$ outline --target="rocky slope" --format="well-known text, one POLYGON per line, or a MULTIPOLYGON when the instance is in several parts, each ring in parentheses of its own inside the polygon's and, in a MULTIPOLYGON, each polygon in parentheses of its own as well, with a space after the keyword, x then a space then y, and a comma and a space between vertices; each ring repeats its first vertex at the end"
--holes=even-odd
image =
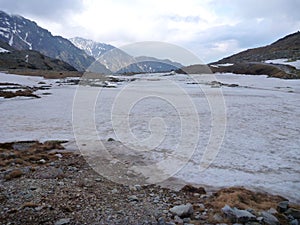
POLYGON ((59 59, 68 63, 74 67, 78 70, 83 71, 87 68, 94 62, 94 58, 88 55, 82 50, 73 45, 70 41, 62 37, 58 36, 54 36, 47 30, 40 27, 34 22, 27 19, 23 17, 15 15, 10 15, 0 10, 0 40, 4 41, 14 48, 18 50, 34 50, 39 52, 49 57, 59 59))

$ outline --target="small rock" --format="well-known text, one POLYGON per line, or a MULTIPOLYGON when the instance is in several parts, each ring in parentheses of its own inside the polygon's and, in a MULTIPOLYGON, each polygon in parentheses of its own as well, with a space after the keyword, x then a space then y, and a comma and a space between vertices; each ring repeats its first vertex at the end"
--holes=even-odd
POLYGON ((134 186, 138 192, 139 191, 143 189, 142 188, 141 185, 134 185, 134 186))
POLYGON ((185 185, 181 190, 181 191, 195 193, 202 194, 206 194, 206 192, 204 188, 202 187, 200 187, 198 188, 191 185, 185 185))
POLYGON ((183 221, 179 216, 175 216, 174 218, 174 222, 178 224, 183 224, 183 221))
POLYGON ((100 178, 96 178, 95 181, 98 182, 102 182, 102 179, 100 178))
POLYGON ((270 208, 267 212, 274 215, 274 214, 278 213, 276 209, 272 208, 270 208))
POLYGON ((183 218, 183 221, 186 225, 186 223, 190 223, 191 219, 189 218, 183 218))
POLYGON ((38 204, 31 202, 26 202, 20 207, 23 208, 35 208, 39 206, 38 204))
POLYGON ((289 216, 289 215, 293 217, 295 219, 300 219, 300 210, 294 209, 295 208, 290 208, 284 213, 289 216))
POLYGON ((166 224, 164 218, 162 217, 161 216, 158 220, 157 225, 165 225, 166 224))
POLYGON ((61 225, 68 224, 70 222, 70 218, 65 218, 61 219, 55 222, 55 225, 61 225))
POLYGON ((37 187, 33 186, 32 186, 28 188, 32 191, 33 191, 37 189, 37 187))
POLYGON ((15 169, 7 173, 4 177, 5 180, 9 180, 20 177, 24 174, 23 173, 20 169, 15 169))
POLYGON ((166 222, 166 225, 177 225, 173 222, 166 222))
POLYGON ((299 223, 297 219, 295 219, 291 221, 290 224, 291 225, 299 225, 299 223))
POLYGON ((110 192, 112 192, 112 194, 116 194, 120 192, 116 189, 114 189, 110 192))
POLYGON ((131 196, 129 196, 128 199, 130 202, 138 202, 139 200, 137 196, 133 195, 131 196))
POLYGON ((63 171, 61 170, 63 169, 53 167, 49 167, 48 169, 47 167, 47 171, 38 171, 37 173, 37 177, 40 179, 48 179, 63 178, 65 176, 63 171))
POLYGON ((193 213, 193 206, 189 203, 185 205, 174 206, 174 207, 170 209, 170 212, 174 215, 176 215, 182 218, 184 217, 188 217, 192 215, 193 213))
POLYGON ((226 205, 222 208, 222 212, 228 217, 236 221, 237 222, 246 223, 251 221, 255 221, 256 220, 256 216, 255 216, 246 210, 240 210, 236 208, 231 208, 230 206, 226 205))
POLYGON ((216 213, 213 217, 214 220, 218 222, 224 221, 223 220, 223 218, 220 214, 216 213))
POLYGON ((108 138, 108 140, 106 141, 111 142, 116 140, 112 138, 108 138))
POLYGON ((264 211, 261 214, 261 215, 263 218, 264 223, 270 225, 278 225, 280 224, 278 220, 275 216, 268 212, 264 211))
POLYGON ((46 160, 44 159, 40 159, 39 161, 40 163, 45 164, 46 162, 46 160))
POLYGON ((57 158, 62 158, 63 157, 62 154, 55 154, 55 156, 59 157, 57 158))
POLYGON ((285 212, 288 208, 289 204, 289 201, 283 201, 279 203, 277 207, 278 212, 281 213, 285 212))

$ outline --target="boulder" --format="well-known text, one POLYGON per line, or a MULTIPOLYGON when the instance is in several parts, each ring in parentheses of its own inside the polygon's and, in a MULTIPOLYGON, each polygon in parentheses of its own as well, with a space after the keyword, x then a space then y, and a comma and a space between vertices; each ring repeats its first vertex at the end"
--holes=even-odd
POLYGON ((256 220, 256 216, 253 215, 253 214, 246 210, 242 210, 235 208, 231 208, 230 206, 226 205, 222 208, 222 211, 227 217, 231 219, 235 222, 246 223, 251 221, 255 221, 256 220))
POLYGON ((170 209, 170 212, 174 215, 176 215, 182 218, 189 217, 193 214, 193 206, 189 203, 184 205, 174 206, 174 207, 170 209))

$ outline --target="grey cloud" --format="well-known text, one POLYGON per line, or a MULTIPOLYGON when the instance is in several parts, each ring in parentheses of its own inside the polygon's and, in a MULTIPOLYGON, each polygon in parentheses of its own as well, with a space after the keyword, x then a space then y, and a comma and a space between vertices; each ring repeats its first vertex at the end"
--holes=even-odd
POLYGON ((46 20, 51 20, 56 22, 63 21, 67 19, 67 15, 71 13, 81 11, 83 8, 83 4, 81 0, 58 0, 60 1, 51 0, 0 0, 1 9, 9 13, 15 14, 19 14, 23 16, 32 16, 40 18, 46 20))

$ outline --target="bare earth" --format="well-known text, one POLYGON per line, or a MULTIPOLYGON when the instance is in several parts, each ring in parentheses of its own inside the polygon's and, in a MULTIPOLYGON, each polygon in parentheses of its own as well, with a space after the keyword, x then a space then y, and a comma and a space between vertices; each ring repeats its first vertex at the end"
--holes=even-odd
MULTIPOLYGON (((0 218, 1 224, 213 224, 222 223, 231 224, 238 222, 246 224, 247 220, 240 218, 231 217, 222 212, 222 208, 226 205, 240 209, 246 209, 256 216, 255 222, 249 220, 247 224, 267 224, 261 215, 264 211, 274 215, 280 224, 288 224, 296 218, 296 213, 292 219, 289 213, 279 212, 278 205, 284 198, 263 193, 256 193, 240 187, 235 187, 223 189, 216 192, 207 194, 203 187, 198 188, 188 185, 178 191, 162 187, 158 185, 138 186, 126 186, 114 183, 102 177, 93 170, 79 154, 65 151, 61 142, 55 141, 50 141, 45 143, 33 142, 24 142, 4 143, 0 144, 0 218), (178 205, 191 203, 192 212, 179 216, 170 209, 178 205)), ((298 212, 299 206, 289 204, 289 207, 298 212)))

